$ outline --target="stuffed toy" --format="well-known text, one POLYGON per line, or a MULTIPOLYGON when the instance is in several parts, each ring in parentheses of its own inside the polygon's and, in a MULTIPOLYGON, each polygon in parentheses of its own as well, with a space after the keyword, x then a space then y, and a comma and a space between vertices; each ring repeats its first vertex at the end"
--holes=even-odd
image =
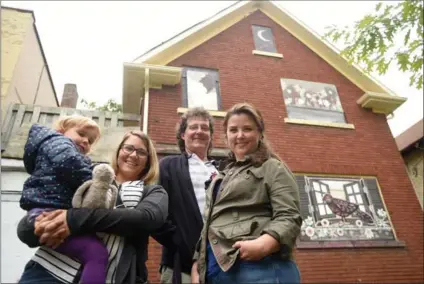
POLYGON ((113 169, 107 164, 101 164, 94 167, 92 176, 92 180, 89 180, 85 182, 79 187, 74 195, 72 202, 72 206, 75 208, 103 208, 110 209, 114 208, 118 192, 118 190, 116 186, 112 184, 115 177, 113 169))

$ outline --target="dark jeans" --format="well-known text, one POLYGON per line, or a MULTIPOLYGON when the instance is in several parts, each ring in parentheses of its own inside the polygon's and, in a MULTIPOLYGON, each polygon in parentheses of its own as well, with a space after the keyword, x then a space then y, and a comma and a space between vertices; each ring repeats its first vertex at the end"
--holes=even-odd
POLYGON ((42 283, 49 284, 54 284, 63 283, 51 274, 43 267, 37 263, 31 260, 25 265, 24 271, 19 281, 19 284, 38 284, 42 283))
POLYGON ((242 261, 238 260, 231 269, 226 272, 221 271, 215 276, 207 278, 207 284, 237 283, 269 283, 292 284, 300 283, 300 273, 295 262, 290 260, 282 260, 278 257, 270 256, 258 261, 242 261))

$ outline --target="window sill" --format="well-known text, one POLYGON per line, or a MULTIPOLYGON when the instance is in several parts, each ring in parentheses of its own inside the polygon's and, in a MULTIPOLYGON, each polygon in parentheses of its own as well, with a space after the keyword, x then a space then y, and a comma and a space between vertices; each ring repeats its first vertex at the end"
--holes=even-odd
POLYGON ((351 129, 355 129, 355 127, 353 124, 343 123, 326 122, 320 121, 307 120, 299 119, 294 119, 286 118, 284 119, 285 123, 297 124, 308 125, 318 126, 329 127, 338 128, 351 129))
MULTIPOLYGON (((227 113, 227 112, 212 110, 208 110, 209 113, 214 117, 225 117, 227 113)), ((187 112, 188 110, 188 108, 179 107, 178 109, 177 107, 177 113, 179 114, 183 114, 187 112)))
POLYGON ((405 248, 406 246, 405 242, 401 241, 391 240, 387 241, 387 240, 360 240, 356 241, 308 241, 310 242, 304 241, 297 241, 296 246, 297 249, 317 249, 338 248, 405 248))
POLYGON ((283 55, 279 53, 275 53, 262 51, 256 50, 252 50, 252 54, 257 55, 267 56, 272 57, 279 58, 283 58, 283 55))

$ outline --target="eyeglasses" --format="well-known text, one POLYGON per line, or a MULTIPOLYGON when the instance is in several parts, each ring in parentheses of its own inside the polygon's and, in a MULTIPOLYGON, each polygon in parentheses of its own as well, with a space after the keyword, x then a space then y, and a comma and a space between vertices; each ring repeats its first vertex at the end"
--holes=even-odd
POLYGON ((133 145, 125 144, 120 148, 127 154, 130 155, 135 151, 137 156, 140 157, 144 157, 148 156, 148 152, 145 150, 141 148, 136 149, 133 145))

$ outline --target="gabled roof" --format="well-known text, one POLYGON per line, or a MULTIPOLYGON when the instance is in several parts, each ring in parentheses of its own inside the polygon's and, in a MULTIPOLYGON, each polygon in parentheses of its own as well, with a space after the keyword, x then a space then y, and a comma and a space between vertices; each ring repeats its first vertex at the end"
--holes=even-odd
POLYGON ((181 56, 235 24, 253 12, 259 10, 290 33, 318 55, 366 93, 370 93, 377 94, 383 98, 387 97, 391 97, 396 100, 397 107, 407 99, 400 98, 380 82, 363 72, 360 68, 349 63, 339 55, 339 51, 329 43, 322 40, 320 36, 313 31, 283 8, 269 1, 237 1, 237 2, 207 19, 198 23, 148 51, 134 60, 132 63, 160 65, 166 65, 175 59, 181 56))

